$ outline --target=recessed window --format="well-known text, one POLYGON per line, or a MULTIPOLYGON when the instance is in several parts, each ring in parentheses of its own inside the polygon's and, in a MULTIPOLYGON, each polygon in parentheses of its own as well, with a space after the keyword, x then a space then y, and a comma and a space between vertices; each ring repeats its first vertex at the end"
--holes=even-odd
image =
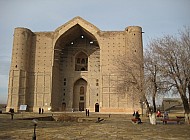
POLYGON ((84 87, 82 85, 80 88, 80 95, 84 95, 84 87))
POLYGON ((80 101, 84 101, 84 97, 82 97, 84 96, 80 97, 80 101))
POLYGON ((88 57, 84 52, 80 52, 80 54, 79 52, 75 58, 75 71, 88 71, 88 57))
POLYGON ((87 70, 83 67, 82 66, 81 71, 85 71, 87 70))
POLYGON ((81 64, 85 64, 85 60, 84 57, 81 61, 81 64))
POLYGON ((66 82, 64 82, 64 87, 66 84, 66 82))
POLYGON ((80 64, 80 58, 77 58, 77 63, 80 64))

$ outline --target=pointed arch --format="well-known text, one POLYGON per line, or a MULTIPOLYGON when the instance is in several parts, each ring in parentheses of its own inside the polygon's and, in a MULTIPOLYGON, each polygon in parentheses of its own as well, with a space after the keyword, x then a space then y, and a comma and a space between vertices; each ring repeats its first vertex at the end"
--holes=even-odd
POLYGON ((81 78, 76 81, 75 82, 73 88, 73 109, 77 111, 84 111, 84 110, 86 107, 86 99, 87 85, 87 81, 82 78, 81 78))
POLYGON ((81 35, 83 33, 87 35, 91 40, 92 41, 96 40, 95 41, 98 47, 98 40, 97 42, 98 35, 97 33, 101 31, 97 28, 97 27, 90 23, 80 17, 76 17, 74 18, 68 22, 61 26, 55 30, 54 43, 53 41, 54 47, 54 49, 59 49, 60 43, 61 42, 63 41, 63 44, 69 43, 67 42, 71 40, 66 39, 69 38, 71 36, 78 36, 79 34, 81 35), (64 37, 65 43, 63 40, 64 37), (77 31, 79 32, 76 32, 77 31))

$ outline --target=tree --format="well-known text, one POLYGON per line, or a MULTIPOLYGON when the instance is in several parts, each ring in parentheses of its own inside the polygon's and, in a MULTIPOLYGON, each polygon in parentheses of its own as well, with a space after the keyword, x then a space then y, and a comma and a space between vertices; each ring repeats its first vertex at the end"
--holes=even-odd
MULTIPOLYGON (((185 53, 186 51, 187 58, 190 58, 190 27, 185 27, 185 30, 184 31, 180 31, 181 43, 182 47, 183 45, 186 50, 185 53)), ((190 74, 187 75, 189 75, 188 78, 188 86, 189 100, 189 107, 190 105, 190 74)), ((188 73, 190 73, 189 71, 190 71, 188 68, 188 73)), ((190 67, 189 65, 188 67, 190 67)))
POLYGON ((186 116, 186 121, 188 121, 188 116, 190 111, 188 102, 187 93, 189 87, 190 79, 190 55, 189 51, 190 47, 189 48, 190 40, 190 35, 189 37, 190 32, 189 28, 186 28, 185 31, 181 32, 179 39, 177 37, 171 36, 169 35, 159 39, 154 40, 153 45, 152 44, 153 51, 159 59, 161 76, 169 83, 170 87, 175 87, 177 90, 182 100, 186 116))
POLYGON ((144 101, 146 104, 146 99, 144 95, 144 75, 143 64, 143 60, 135 54, 132 53, 130 56, 121 56, 117 58, 114 59, 117 60, 116 66, 115 64, 117 70, 120 76, 121 74, 123 79, 118 85, 118 91, 121 93, 125 93, 132 94, 129 92, 127 92, 129 88, 133 88, 133 93, 132 93, 134 97, 133 102, 134 100, 137 104, 139 103, 142 105, 144 101), (134 98, 138 97, 137 98, 137 99, 134 98))
POLYGON ((145 83, 145 91, 147 96, 152 97, 153 108, 153 112, 156 112, 157 108, 156 107, 156 97, 160 94, 167 92, 170 88, 168 85, 168 81, 165 80, 162 76, 160 66, 161 68, 161 64, 157 53, 154 52, 154 46, 156 45, 154 39, 153 41, 149 43, 148 48, 145 50, 144 55, 144 69, 145 83))

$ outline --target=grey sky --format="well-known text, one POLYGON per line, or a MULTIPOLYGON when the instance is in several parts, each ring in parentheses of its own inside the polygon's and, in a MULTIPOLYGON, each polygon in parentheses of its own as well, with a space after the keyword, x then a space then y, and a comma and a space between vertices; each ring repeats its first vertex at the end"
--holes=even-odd
POLYGON ((185 26, 190 26, 190 0, 30 0, 0 0, 0 103, 6 103, 8 91, 8 76, 12 50, 14 27, 23 27, 31 29, 33 31, 53 31, 57 28, 78 15, 93 24, 101 30, 124 30, 128 26, 137 25, 142 27, 145 34, 143 34, 144 48, 149 40, 149 39, 162 36, 164 34, 172 34, 176 35, 179 29, 181 29, 185 26))

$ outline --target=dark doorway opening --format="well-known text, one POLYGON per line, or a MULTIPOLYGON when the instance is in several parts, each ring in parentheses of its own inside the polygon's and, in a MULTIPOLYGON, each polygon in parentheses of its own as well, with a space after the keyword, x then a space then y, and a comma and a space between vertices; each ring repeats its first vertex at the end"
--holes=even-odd
POLYGON ((79 102, 79 111, 84 111, 84 102, 79 102))
POLYGON ((65 111, 66 109, 66 103, 62 103, 62 111, 65 111))
POLYGON ((99 104, 97 102, 95 105, 95 112, 99 112, 99 104))

